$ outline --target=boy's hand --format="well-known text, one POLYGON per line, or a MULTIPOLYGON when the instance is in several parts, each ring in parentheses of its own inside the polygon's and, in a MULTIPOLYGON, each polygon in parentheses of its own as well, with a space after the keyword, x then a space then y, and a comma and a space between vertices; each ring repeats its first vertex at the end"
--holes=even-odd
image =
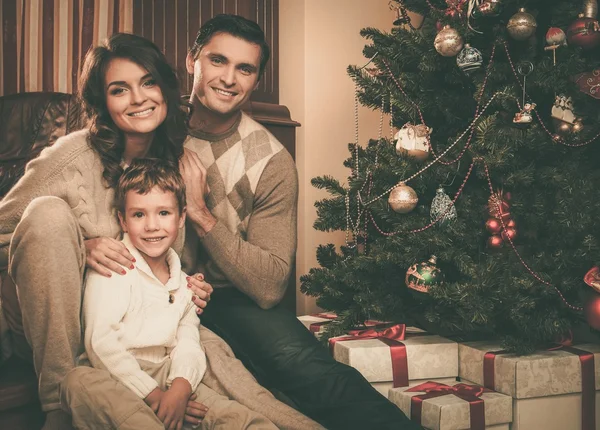
POLYGON ((158 387, 156 387, 144 400, 147 405, 152 409, 155 414, 158 412, 161 401, 164 394, 164 392, 158 387))
POLYGON ((107 277, 111 276, 113 272, 123 275, 127 273, 124 268, 134 269, 134 265, 135 259, 122 242, 112 238, 106 237, 100 237, 91 239, 84 241, 86 252, 86 266, 93 269, 100 274, 107 277))
POLYGON ((188 401, 185 413, 184 422, 195 426, 199 425, 202 420, 206 415, 208 411, 208 407, 207 407, 201 403, 194 401, 197 397, 194 392, 190 397, 188 401))
POLYGON ((166 430, 181 430, 184 420, 187 404, 192 392, 191 386, 189 382, 182 378, 175 378, 170 388, 163 394, 158 411, 157 416, 163 423, 166 430))
POLYGON ((207 305, 210 300, 210 296, 213 291, 213 287, 208 283, 204 281, 204 274, 198 273, 192 276, 188 276, 186 279, 188 283, 188 288, 190 288, 194 294, 192 298, 193 303, 196 305, 196 312, 199 316, 203 311, 203 310, 207 305))

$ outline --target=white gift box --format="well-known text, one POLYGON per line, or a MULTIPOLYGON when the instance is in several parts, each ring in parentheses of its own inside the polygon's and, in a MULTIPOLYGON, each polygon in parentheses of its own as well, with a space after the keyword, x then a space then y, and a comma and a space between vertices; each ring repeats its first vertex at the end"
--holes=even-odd
MULTIPOLYGON (((406 348, 407 368, 409 383, 413 380, 448 378, 455 378, 458 373, 458 346, 456 342, 436 335, 421 335, 420 331, 413 336, 409 335, 402 342, 406 348)), ((345 337, 339 337, 334 346, 333 355, 336 360, 356 368, 370 383, 383 382, 393 382, 393 376, 392 357, 390 351, 390 346, 377 339, 343 340, 345 337)), ((407 333, 414 333, 417 329, 408 328, 407 333)))
MULTIPOLYGON (((468 401, 453 394, 448 394, 441 396, 422 400, 421 425, 428 429, 437 430, 462 430, 471 429, 471 406, 468 401)), ((490 391, 482 393, 479 398, 484 401, 485 429, 492 429, 497 430, 502 429, 509 430, 509 424, 512 420, 512 397, 495 392, 490 391)), ((401 409, 412 420, 411 400, 413 396, 425 394, 423 391, 411 392, 406 391, 411 387, 400 387, 389 390, 389 399, 401 409)), ((460 383, 455 381, 447 385, 453 386, 460 383)))
MULTIPOLYGON (((582 385, 581 362, 579 356, 563 349, 540 351, 524 356, 517 356, 513 354, 496 354, 494 361, 494 390, 513 396, 513 419, 512 430, 528 430, 532 429, 555 430, 582 430, 582 385)), ((487 342, 469 342, 459 345, 459 374, 463 380, 472 381, 478 384, 484 384, 483 367, 485 353, 502 350, 498 344, 487 342)), ((594 383, 595 389, 595 429, 600 430, 600 395, 597 391, 600 387, 600 345, 586 344, 574 346, 579 350, 586 351, 594 354, 594 383)))

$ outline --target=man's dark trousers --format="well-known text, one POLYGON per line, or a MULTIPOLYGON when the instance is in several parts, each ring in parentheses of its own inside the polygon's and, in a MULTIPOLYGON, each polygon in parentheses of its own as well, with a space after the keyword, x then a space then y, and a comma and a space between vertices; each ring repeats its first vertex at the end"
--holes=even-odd
POLYGON ((208 305, 201 317, 202 324, 222 337, 231 347, 237 356, 265 387, 279 391, 302 412, 331 430, 344 429, 401 429, 412 430, 422 428, 411 421, 394 405, 372 387, 357 370, 334 360, 328 352, 290 311, 279 306, 266 310, 259 308, 251 299, 233 288, 215 289, 208 305))

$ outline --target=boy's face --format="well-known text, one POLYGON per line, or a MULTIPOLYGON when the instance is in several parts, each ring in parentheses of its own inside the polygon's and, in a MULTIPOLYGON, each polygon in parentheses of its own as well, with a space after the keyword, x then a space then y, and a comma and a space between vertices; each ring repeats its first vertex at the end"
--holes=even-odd
POLYGON ((180 215, 176 198, 173 192, 165 192, 155 186, 148 194, 141 194, 135 191, 128 191, 125 197, 125 214, 119 213, 119 218, 123 231, 128 233, 132 243, 142 254, 148 262, 159 262, 166 257, 167 252, 176 239, 179 228, 183 227, 185 220, 185 210, 180 215))
POLYGON ((248 100, 258 84, 261 49, 258 45, 236 37, 227 33, 216 33, 200 51, 195 58, 188 54, 187 59, 187 69, 189 73, 194 75, 193 96, 208 110, 217 115, 228 116, 239 111, 244 103, 248 100))

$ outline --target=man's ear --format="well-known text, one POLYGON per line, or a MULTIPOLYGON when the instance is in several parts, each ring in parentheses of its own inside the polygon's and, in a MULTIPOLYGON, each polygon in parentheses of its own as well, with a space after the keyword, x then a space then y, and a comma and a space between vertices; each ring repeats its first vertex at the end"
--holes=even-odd
POLYGON ((179 224, 178 227, 180 229, 184 226, 186 218, 186 207, 184 207, 181 213, 180 218, 179 224))
POLYGON ((122 231, 126 233, 128 232, 126 220, 124 215, 119 211, 118 213, 118 217, 121 227, 122 231))
POLYGON ((195 59, 191 52, 188 52, 187 56, 186 57, 186 67, 188 74, 193 75, 194 73, 194 69, 195 59))

